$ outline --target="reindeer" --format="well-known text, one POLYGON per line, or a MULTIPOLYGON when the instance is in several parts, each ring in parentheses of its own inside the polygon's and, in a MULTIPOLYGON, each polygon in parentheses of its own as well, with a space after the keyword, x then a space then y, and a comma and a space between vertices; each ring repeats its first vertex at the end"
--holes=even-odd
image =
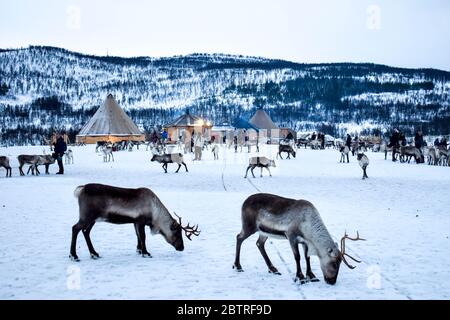
POLYGON ((261 172, 260 177, 262 177, 263 168, 265 168, 269 171, 269 175, 272 176, 269 167, 276 167, 275 162, 274 160, 271 160, 265 157, 251 157, 249 160, 249 165, 247 168, 244 178, 247 178, 247 175, 250 168, 254 179, 255 177, 253 170, 257 167, 261 168, 261 172))
POLYGON ((295 281, 299 280, 301 285, 309 281, 314 282, 319 281, 313 273, 310 264, 310 255, 318 255, 321 267, 325 282, 332 285, 336 283, 340 265, 342 261, 350 268, 355 268, 346 261, 345 256, 359 263, 360 261, 352 257, 345 252, 345 240, 366 240, 360 238, 358 233, 356 238, 350 238, 346 233, 341 239, 341 249, 339 250, 321 219, 317 210, 309 201, 284 198, 276 195, 260 193, 252 195, 245 200, 242 206, 242 230, 237 236, 236 252, 235 261, 233 267, 239 271, 243 271, 240 261, 240 251, 243 241, 253 234, 259 231, 259 237, 256 244, 269 269, 269 273, 280 274, 269 259, 264 246, 269 236, 289 240, 295 258, 297 269, 295 281), (299 245, 302 244, 306 261, 306 279, 301 270, 299 245))
POLYGON ((401 146, 400 149, 400 162, 406 162, 410 163, 411 158, 414 157, 417 164, 422 162, 422 157, 421 153, 419 149, 413 146, 401 146))
POLYGON ((114 162, 113 149, 111 145, 106 145, 102 146, 101 150, 103 154, 103 162, 110 162, 112 158, 113 163, 114 162))
POLYGON ((350 151, 349 147, 345 145, 340 147, 341 158, 340 159, 340 163, 345 163, 345 156, 347 159, 347 163, 349 163, 349 153, 350 151))
POLYGON ((219 146, 218 144, 214 144, 211 150, 214 156, 214 160, 218 160, 219 158, 219 146))
POLYGON ((38 165, 45 165, 45 173, 49 175, 49 165, 54 163, 55 159, 50 155, 19 155, 17 158, 19 163, 19 167, 20 175, 23 176, 25 175, 22 169, 25 164, 29 164, 30 166, 27 173, 31 170, 33 175, 34 175, 34 170, 36 170, 36 174, 39 175, 40 173, 38 169, 37 168, 38 165))
POLYGON ((110 143, 106 141, 97 141, 96 144, 95 152, 98 152, 99 148, 101 150, 102 148, 108 144, 110 143))
POLYGON ((428 156, 427 155, 428 162, 427 160, 428 165, 437 165, 437 158, 436 151, 434 147, 426 147, 427 152, 428 156))
POLYGON ((0 156, 0 167, 4 167, 6 170, 6 177, 11 177, 12 175, 12 169, 9 162, 9 158, 5 156, 0 156))
POLYGON ((152 234, 161 234, 169 244, 170 244, 178 251, 183 251, 184 247, 182 235, 182 230, 190 241, 192 235, 198 236, 201 233, 197 226, 182 226, 180 216, 178 222, 172 217, 167 209, 156 195, 148 188, 128 189, 99 184, 87 184, 76 188, 74 194, 78 198, 79 210, 79 220, 72 228, 72 238, 70 252, 70 258, 75 261, 79 261, 76 251, 76 244, 78 232, 82 231, 86 241, 91 257, 91 258, 96 259, 100 257, 93 247, 90 237, 90 232, 92 228, 97 221, 104 221, 116 224, 134 223, 137 239, 137 252, 144 257, 152 257, 147 250, 145 240, 145 226, 149 226, 152 234))
POLYGON ((34 175, 36 171, 36 175, 40 175, 40 170, 39 172, 38 167, 40 165, 45 165, 45 174, 49 174, 49 165, 54 163, 55 162, 55 158, 52 157, 54 156, 43 154, 45 155, 40 155, 36 156, 38 157, 36 164, 35 162, 35 165, 30 165, 27 172, 27 176, 30 172, 31 170, 33 176, 34 175))
POLYGON ((72 164, 74 163, 73 152, 71 149, 67 149, 69 150, 65 153, 65 164, 72 164))
POLYGON ((181 153, 176 153, 174 154, 153 155, 151 162, 156 161, 163 164, 162 167, 164 170, 166 174, 167 172, 167 167, 168 163, 176 163, 178 164, 178 168, 176 171, 177 174, 178 172, 181 167, 183 164, 187 173, 188 171, 186 164, 184 163, 183 156, 181 153))
POLYGON ((443 166, 447 165, 449 156, 448 158, 449 151, 445 148, 447 147, 439 146, 436 151, 436 158, 437 164, 443 166))
POLYGON ((287 159, 291 159, 290 158, 291 153, 295 159, 296 155, 296 153, 292 147, 291 145, 286 145, 280 144, 279 147, 279 151, 277 155, 277 159, 278 157, 278 156, 282 159, 283 159, 281 155, 282 152, 286 152, 288 154, 287 159))
POLYGON ((365 154, 360 152, 360 153, 357 154, 357 159, 359 164, 363 171, 363 175, 362 179, 364 180, 364 179, 368 178, 366 171, 366 169, 369 164, 369 159, 365 154))

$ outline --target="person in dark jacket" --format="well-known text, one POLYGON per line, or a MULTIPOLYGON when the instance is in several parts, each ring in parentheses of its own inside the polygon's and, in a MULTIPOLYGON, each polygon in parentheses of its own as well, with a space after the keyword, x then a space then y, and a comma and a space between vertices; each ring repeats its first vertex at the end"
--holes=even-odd
POLYGON ((415 147, 419 149, 419 150, 424 146, 424 142, 422 130, 421 132, 420 130, 416 132, 414 140, 415 143, 415 147))
POLYGON ((54 157, 57 161, 59 168, 59 172, 58 170, 57 174, 64 174, 64 170, 62 158, 67 149, 67 145, 65 142, 62 134, 58 134, 57 139, 54 145, 54 157))
POLYGON ((351 134, 347 134, 346 142, 345 144, 350 150, 351 148, 352 139, 350 135, 351 134))
POLYGON ((387 146, 393 148, 392 153, 392 161, 395 162, 396 160, 395 156, 395 152, 399 147, 399 131, 396 129, 394 129, 394 131, 391 137, 390 138, 390 144, 387 146))

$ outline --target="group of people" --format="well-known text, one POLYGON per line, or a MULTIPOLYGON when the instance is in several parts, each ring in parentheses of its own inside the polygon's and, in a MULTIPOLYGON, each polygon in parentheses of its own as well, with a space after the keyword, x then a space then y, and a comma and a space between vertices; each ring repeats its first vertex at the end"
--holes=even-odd
POLYGON ((317 135, 314 131, 311 137, 311 141, 318 140, 320 141, 320 149, 325 149, 325 134, 321 132, 318 132, 317 135))
MULTIPOLYGON (((405 134, 399 130, 395 128, 390 138, 390 142, 388 145, 388 147, 396 149, 400 148, 400 146, 406 146, 406 141, 405 134)), ((427 145, 424 139, 422 130, 417 130, 414 137, 414 145, 420 152, 422 155, 422 147, 427 145)), ((447 148, 448 143, 446 137, 442 137, 441 139, 437 138, 434 142, 434 147, 442 147, 447 148)), ((395 153, 393 150, 392 155, 392 161, 396 162, 395 153)))

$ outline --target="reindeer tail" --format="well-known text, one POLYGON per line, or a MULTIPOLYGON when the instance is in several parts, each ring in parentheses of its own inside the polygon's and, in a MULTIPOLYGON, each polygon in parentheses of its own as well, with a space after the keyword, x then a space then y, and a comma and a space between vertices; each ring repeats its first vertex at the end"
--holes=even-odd
POLYGON ((79 197, 84 188, 84 185, 80 185, 82 186, 78 186, 74 191, 74 195, 77 199, 79 197))

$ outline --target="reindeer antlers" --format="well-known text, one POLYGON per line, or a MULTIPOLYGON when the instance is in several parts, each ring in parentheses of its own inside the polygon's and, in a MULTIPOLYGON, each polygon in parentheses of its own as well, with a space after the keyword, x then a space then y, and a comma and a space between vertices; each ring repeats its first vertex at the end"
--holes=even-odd
POLYGON ((346 230, 344 234, 344 235, 341 239, 341 257, 343 261, 350 269, 354 269, 356 267, 351 265, 346 261, 345 256, 349 257, 349 258, 358 263, 362 262, 361 261, 354 258, 345 252, 345 240, 347 239, 353 241, 357 241, 359 240, 364 241, 367 239, 360 238, 358 230, 357 232, 357 236, 356 238, 352 238, 347 235, 346 230))
POLYGON ((201 231, 199 230, 198 229, 198 225, 196 225, 190 226, 188 222, 187 226, 182 226, 181 219, 180 215, 179 217, 174 211, 175 216, 179 219, 179 223, 180 227, 184 230, 186 237, 191 241, 192 241, 191 237, 192 235, 199 236, 199 235, 201 231))

